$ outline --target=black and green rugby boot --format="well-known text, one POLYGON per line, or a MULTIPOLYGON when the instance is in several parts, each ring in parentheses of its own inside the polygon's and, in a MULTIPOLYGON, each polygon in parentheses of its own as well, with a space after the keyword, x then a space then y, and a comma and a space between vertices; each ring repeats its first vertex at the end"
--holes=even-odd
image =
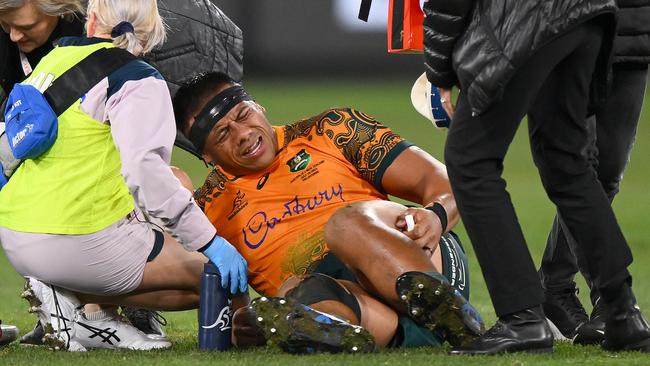
POLYGON ((406 272, 398 277, 396 281, 396 290, 399 297, 407 307, 409 317, 419 324, 433 331, 442 331, 445 335, 445 339, 453 346, 458 346, 468 344, 476 339, 485 332, 484 324, 477 310, 470 304, 466 300, 458 290, 451 286, 449 282, 443 275, 436 273, 406 272))
POLYGON ((315 310, 308 306, 298 303, 291 299, 272 297, 260 297, 252 301, 250 307, 253 314, 255 323, 261 328, 269 345, 277 345, 284 351, 294 354, 307 354, 320 352, 339 353, 356 353, 373 352, 375 348, 375 341, 371 334, 363 328, 332 316, 315 310))

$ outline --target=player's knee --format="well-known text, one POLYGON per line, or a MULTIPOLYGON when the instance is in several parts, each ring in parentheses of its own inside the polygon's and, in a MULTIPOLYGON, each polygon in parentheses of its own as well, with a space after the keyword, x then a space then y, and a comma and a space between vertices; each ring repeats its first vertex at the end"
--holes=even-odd
POLYGON ((339 304, 332 309, 317 309, 322 311, 324 310, 335 315, 343 316, 354 323, 359 323, 361 319, 361 310, 360 305, 356 297, 341 284, 331 277, 320 273, 316 273, 306 277, 300 284, 287 292, 286 297, 293 299, 305 305, 323 304, 328 303, 339 304), (335 307, 338 311, 334 310, 335 307))
POLYGON ((334 249, 339 244, 343 245, 343 243, 345 236, 350 230, 354 230, 362 227, 369 222, 371 219, 366 210, 362 204, 352 204, 338 209, 330 218, 324 228, 324 235, 325 241, 330 249, 334 249))

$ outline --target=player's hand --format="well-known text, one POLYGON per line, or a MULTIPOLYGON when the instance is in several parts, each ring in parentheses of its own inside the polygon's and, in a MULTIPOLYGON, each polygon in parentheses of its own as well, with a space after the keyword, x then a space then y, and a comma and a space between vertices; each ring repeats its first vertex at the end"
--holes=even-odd
POLYGON ((233 314, 232 343, 237 347, 245 348, 246 347, 262 346, 266 344, 266 340, 261 329, 259 328, 254 320, 255 315, 249 307, 245 306, 237 309, 233 314))
POLYGON ((453 117, 455 110, 455 105, 452 100, 452 88, 446 88, 438 87, 439 92, 442 106, 445 111, 449 116, 449 118, 453 118, 453 117))
POLYGON ((423 208, 408 208, 398 216, 395 225, 395 226, 411 239, 430 256, 433 254, 438 246, 440 238, 442 234, 442 228, 439 220, 433 212, 423 208), (412 229, 408 231, 406 215, 411 215, 413 219, 414 225, 412 229))
POLYGON ((247 262, 229 242, 223 238, 217 235, 213 239, 209 246, 203 252, 217 267, 221 276, 221 286, 224 288, 230 287, 230 291, 233 295, 238 292, 246 292, 248 288, 247 277, 247 262))

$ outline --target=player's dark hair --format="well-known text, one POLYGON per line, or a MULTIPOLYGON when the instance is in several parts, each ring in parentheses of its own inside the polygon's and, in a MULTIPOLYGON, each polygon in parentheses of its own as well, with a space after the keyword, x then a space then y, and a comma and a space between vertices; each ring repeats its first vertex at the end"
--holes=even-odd
POLYGON ((191 117, 198 115, 209 98, 215 95, 215 91, 220 86, 224 84, 238 84, 225 73, 217 72, 200 74, 182 86, 177 92, 173 100, 173 105, 177 129, 184 132, 191 117))

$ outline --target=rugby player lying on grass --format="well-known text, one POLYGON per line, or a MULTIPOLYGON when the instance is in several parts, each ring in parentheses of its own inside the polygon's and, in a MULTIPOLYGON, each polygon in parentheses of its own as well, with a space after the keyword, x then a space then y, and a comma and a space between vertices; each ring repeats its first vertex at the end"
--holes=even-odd
POLYGON ((484 330, 478 313, 464 300, 469 296, 469 281, 466 257, 456 237, 448 232, 459 220, 444 165, 369 116, 351 109, 333 109, 286 126, 271 126, 265 116, 265 110, 240 87, 223 74, 208 74, 183 87, 174 99, 177 126, 192 142, 205 161, 215 166, 194 198, 221 235, 234 245, 247 261, 251 286, 264 297, 235 312, 234 339, 239 346, 257 342, 247 331, 250 319, 264 332, 265 337, 290 352, 333 351, 369 351, 375 347, 437 345, 446 340, 453 344, 465 343, 484 330), (387 200, 389 194, 418 203, 426 208, 412 208, 387 200), (304 304, 347 321, 331 319, 299 304, 304 304), (406 215, 411 215, 415 223, 411 230, 407 230, 406 215))

